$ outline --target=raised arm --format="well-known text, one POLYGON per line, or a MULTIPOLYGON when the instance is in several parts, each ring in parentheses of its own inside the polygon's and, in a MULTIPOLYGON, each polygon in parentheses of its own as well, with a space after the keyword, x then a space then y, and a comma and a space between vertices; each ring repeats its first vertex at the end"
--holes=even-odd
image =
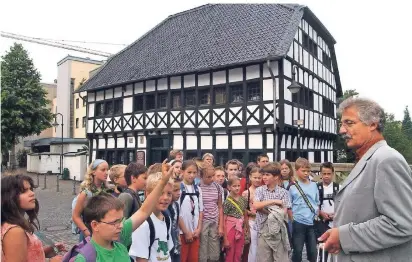
POLYGON ((82 231, 85 236, 85 237, 90 236, 90 233, 88 229, 84 223, 81 217, 82 212, 83 212, 87 196, 85 192, 83 191, 78 195, 75 207, 73 211, 72 218, 73 222, 76 224, 80 231, 82 231))
POLYGON ((162 178, 151 193, 147 197, 140 209, 134 213, 131 217, 132 223, 132 227, 133 231, 137 229, 152 213, 160 197, 165 186, 168 182, 174 170, 166 163, 167 159, 162 162, 162 178))
POLYGON ((376 177, 374 193, 374 199, 380 216, 358 224, 350 223, 339 227, 339 237, 342 249, 345 253, 354 252, 372 252, 396 246, 412 240, 412 228, 410 220, 412 216, 412 201, 407 200, 412 196, 412 176, 410 168, 404 159, 399 155, 394 154, 380 162, 376 168, 376 177))

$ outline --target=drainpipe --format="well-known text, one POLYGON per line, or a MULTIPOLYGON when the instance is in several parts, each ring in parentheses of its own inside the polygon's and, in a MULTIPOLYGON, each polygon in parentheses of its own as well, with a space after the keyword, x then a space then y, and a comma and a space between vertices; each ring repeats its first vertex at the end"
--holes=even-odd
POLYGON ((277 123, 276 108, 277 110, 276 104, 277 96, 276 92, 277 88, 276 84, 276 80, 270 65, 270 59, 268 59, 267 62, 268 69, 270 73, 271 77, 273 81, 273 105, 274 111, 273 124, 274 134, 273 132, 275 144, 274 149, 274 154, 273 161, 278 161, 278 140, 277 123))

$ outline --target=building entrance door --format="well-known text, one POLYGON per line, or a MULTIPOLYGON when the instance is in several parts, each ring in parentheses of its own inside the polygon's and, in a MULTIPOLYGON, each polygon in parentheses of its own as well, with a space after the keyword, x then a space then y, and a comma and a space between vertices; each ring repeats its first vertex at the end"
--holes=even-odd
POLYGON ((149 157, 148 162, 148 166, 149 166, 155 163, 162 163, 167 157, 168 159, 170 148, 170 144, 171 144, 168 137, 167 136, 163 136, 161 137, 149 137, 148 142, 149 146, 148 147, 148 155, 149 157))

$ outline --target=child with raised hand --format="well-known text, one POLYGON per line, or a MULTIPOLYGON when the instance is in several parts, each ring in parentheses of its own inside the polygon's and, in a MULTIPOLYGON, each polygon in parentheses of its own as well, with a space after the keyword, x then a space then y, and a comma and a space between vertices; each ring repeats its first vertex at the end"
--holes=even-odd
POLYGON ((202 190, 193 182, 198 173, 198 166, 194 161, 188 160, 190 161, 184 161, 182 165, 183 177, 183 183, 181 183, 181 195, 179 201, 181 210, 179 224, 181 230, 180 234, 182 246, 181 247, 181 262, 197 262, 199 259, 199 249, 200 243, 199 239, 202 226, 203 214, 203 209, 202 190))
POLYGON ((240 195, 240 180, 237 176, 233 176, 228 179, 228 186, 230 193, 223 205, 224 221, 224 246, 226 249, 226 262, 240 262, 241 260, 245 238, 245 233, 248 234, 249 227, 248 226, 248 219, 246 210, 247 204, 247 200, 240 195))
POLYGON ((40 228, 37 217, 39 210, 39 203, 35 197, 33 180, 29 176, 21 175, 10 175, 1 178, 1 204, 2 208, 1 213, 1 245, 2 249, 1 256, 1 261, 7 261, 5 262, 16 261, 45 262, 46 258, 53 258, 49 261, 61 261, 61 256, 56 256, 56 252, 65 251, 64 245, 58 242, 52 246, 43 246, 42 241, 33 233, 40 228))
MULTIPOLYGON (((84 219, 87 226, 93 234, 90 242, 93 246, 95 250, 95 257, 93 261, 100 262, 129 262, 130 260, 126 246, 130 245, 132 232, 136 230, 152 213, 161 195, 164 188, 168 183, 171 176, 172 172, 165 160, 162 165, 162 178, 150 194, 148 195, 146 200, 138 211, 133 214, 130 218, 125 220, 123 214, 124 205, 120 200, 108 194, 100 194, 91 198, 84 209, 84 219)), ((82 254, 78 254, 75 259, 76 262, 84 262, 88 261, 82 254)))
MULTIPOLYGON (((172 201, 173 184, 174 182, 171 178, 163 189, 162 194, 156 202, 153 212, 147 220, 132 233, 132 244, 128 254, 138 262, 171 262, 171 257, 170 252, 174 246, 171 234, 171 217, 165 212, 172 201), (151 239, 151 235, 154 237, 151 239)), ((162 178, 162 174, 160 173, 150 174, 147 179, 146 194, 150 194, 162 178)))
POLYGON ((77 226, 80 232, 80 241, 84 240, 84 238, 91 235, 91 233, 88 228, 85 224, 82 218, 82 214, 88 198, 96 195, 102 192, 109 192, 113 191, 107 186, 107 174, 109 167, 108 163, 104 160, 100 159, 95 159, 89 166, 83 182, 81 184, 81 191, 77 197, 76 203, 73 209, 72 220, 77 226))

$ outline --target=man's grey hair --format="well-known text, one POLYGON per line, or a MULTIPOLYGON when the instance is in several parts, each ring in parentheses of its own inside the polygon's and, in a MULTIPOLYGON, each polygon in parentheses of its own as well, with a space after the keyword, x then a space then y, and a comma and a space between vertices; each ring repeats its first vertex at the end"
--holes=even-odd
POLYGON ((340 103, 338 110, 338 114, 341 115, 344 110, 351 107, 355 107, 358 111, 359 118, 362 123, 369 125, 373 123, 377 123, 378 125, 377 130, 382 133, 384 128, 385 122, 385 114, 383 108, 376 102, 372 100, 365 98, 354 97, 350 97, 340 103))

